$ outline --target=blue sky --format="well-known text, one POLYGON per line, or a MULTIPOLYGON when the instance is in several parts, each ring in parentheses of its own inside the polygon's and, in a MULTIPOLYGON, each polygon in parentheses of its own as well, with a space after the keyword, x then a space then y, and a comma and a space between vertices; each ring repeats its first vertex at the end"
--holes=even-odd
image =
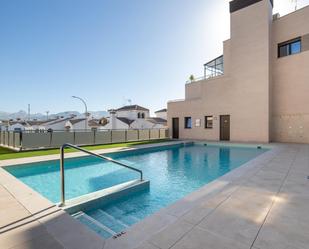
MULTIPOLYGON (((82 104, 69 96, 76 95, 85 98, 90 110, 105 110, 123 105, 126 99, 131 99, 133 104, 139 104, 149 108, 153 111, 165 107, 167 100, 184 98, 184 84, 189 75, 193 74, 197 77, 203 74, 203 64, 222 53, 222 41, 229 38, 229 21, 228 0, 206 1, 202 0, 53 0, 0 0, 0 111, 14 112, 22 109, 26 110, 28 102, 32 107, 32 112, 58 112, 66 110, 84 111, 82 104)), ((275 10, 284 14, 292 10, 293 6, 289 0, 275 0, 275 10)), ((299 7, 309 4, 309 0, 299 0, 299 7)))

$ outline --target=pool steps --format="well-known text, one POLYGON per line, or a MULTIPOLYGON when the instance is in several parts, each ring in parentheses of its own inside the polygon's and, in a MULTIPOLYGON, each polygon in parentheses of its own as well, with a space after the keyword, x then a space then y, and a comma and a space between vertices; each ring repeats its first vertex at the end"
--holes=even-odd
POLYGON ((131 225, 141 220, 136 217, 132 216, 122 216, 118 215, 125 212, 119 208, 111 207, 113 208, 98 209, 87 214, 81 211, 77 213, 72 215, 76 219, 91 229, 95 231, 101 236, 106 239, 115 236, 124 232, 131 225))
POLYGON ((134 180, 114 186, 113 187, 85 195, 81 197, 66 201, 66 205, 63 209, 72 215, 72 216, 104 238, 116 237, 123 232, 130 226, 140 221, 140 219, 127 213, 118 206, 107 206, 107 205, 124 196, 149 189, 150 183, 149 181, 134 180), (103 209, 96 209, 101 206, 107 207, 103 209))
POLYGON ((67 212, 71 214, 76 213, 80 211, 87 211, 92 209, 98 206, 106 205, 120 198, 129 194, 149 189, 150 183, 148 180, 142 180, 144 181, 136 180, 131 181, 116 185, 112 187, 81 196, 70 200, 66 201, 66 205, 62 208, 67 212))
POLYGON ((85 225, 96 232, 104 238, 108 238, 112 236, 115 236, 117 233, 100 222, 88 215, 83 212, 79 212, 76 214, 72 215, 74 218, 78 220, 85 225))

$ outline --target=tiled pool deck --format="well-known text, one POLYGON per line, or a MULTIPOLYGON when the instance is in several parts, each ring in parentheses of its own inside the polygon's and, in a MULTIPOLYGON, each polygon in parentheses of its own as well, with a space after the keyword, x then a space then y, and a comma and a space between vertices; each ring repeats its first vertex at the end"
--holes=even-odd
MULTIPOLYGON (((63 211, 0 168, 0 248, 29 249, 61 248, 72 249, 129 249, 133 248, 154 249, 252 249, 309 249, 309 243, 309 145, 289 144, 270 144, 274 148, 267 152, 194 192, 170 206, 147 218, 129 229, 126 234, 116 239, 111 238, 105 241, 63 211)), ((7 161, 0 161, 0 167, 10 164, 33 162, 30 158, 7 161)), ((35 160, 45 160, 57 158, 57 156, 45 156, 35 160)), ((79 152, 70 156, 81 156, 79 152)))

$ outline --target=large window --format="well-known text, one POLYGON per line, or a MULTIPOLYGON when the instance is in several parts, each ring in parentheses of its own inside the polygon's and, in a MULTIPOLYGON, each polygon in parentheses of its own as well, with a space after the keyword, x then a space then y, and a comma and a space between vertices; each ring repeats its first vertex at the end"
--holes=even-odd
POLYGON ((212 129, 213 127, 213 116, 205 116, 205 128, 208 129, 212 129))
POLYGON ((278 57, 284 57, 290 55, 296 54, 301 52, 301 38, 297 38, 290 41, 282 43, 278 45, 278 57))
POLYGON ((225 74, 224 73, 224 60, 223 55, 205 64, 204 65, 204 75, 206 79, 209 78, 210 78, 225 74))
POLYGON ((184 120, 184 125, 185 129, 191 129, 192 127, 192 118, 190 117, 185 117, 184 120))

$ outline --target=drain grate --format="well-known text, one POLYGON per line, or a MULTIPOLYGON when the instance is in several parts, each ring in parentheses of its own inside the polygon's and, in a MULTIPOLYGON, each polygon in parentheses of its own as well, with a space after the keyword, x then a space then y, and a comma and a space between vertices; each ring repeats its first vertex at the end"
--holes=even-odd
POLYGON ((113 239, 117 239, 117 238, 122 236, 123 235, 127 233, 123 231, 113 236, 113 239))

